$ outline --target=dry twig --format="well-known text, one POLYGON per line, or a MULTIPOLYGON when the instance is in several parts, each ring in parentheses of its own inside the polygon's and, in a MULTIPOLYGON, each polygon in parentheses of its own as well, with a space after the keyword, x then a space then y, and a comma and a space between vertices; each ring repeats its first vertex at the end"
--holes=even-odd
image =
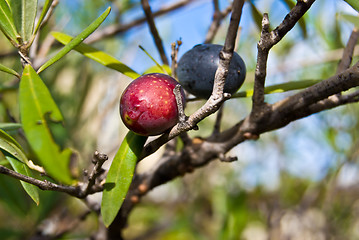
POLYGON ((213 0, 214 10, 213 19, 206 36, 205 39, 204 43, 211 43, 213 40, 224 18, 231 12, 232 8, 232 7, 230 4, 225 10, 221 11, 220 12, 219 4, 218 0, 213 0))
POLYGON ((94 155, 95 159, 95 166, 91 174, 88 179, 88 182, 74 186, 70 186, 57 184, 46 180, 41 180, 21 174, 16 172, 1 165, 0 166, 0 174, 4 174, 14 178, 31 184, 38 187, 42 190, 47 190, 54 191, 63 192, 75 197, 80 198, 84 198, 93 193, 102 191, 103 187, 95 184, 97 179, 103 171, 101 167, 104 162, 108 159, 106 154, 101 154, 96 151, 94 155))
MULTIPOLYGON (((114 24, 102 29, 95 32, 89 37, 86 39, 86 43, 92 43, 106 38, 111 37, 117 34, 122 33, 134 27, 144 23, 145 21, 146 23, 146 17, 142 17, 129 22, 131 23, 123 24, 114 24)), ((187 6, 188 4, 198 2, 198 0, 180 0, 180 1, 164 7, 155 12, 153 12, 153 17, 155 17, 160 16, 181 8, 187 6)))
POLYGON ((337 69, 337 73, 339 73, 345 70, 350 67, 350 63, 351 64, 354 51, 354 49, 358 41, 359 37, 359 29, 357 28, 355 28, 352 32, 350 36, 346 46, 344 49, 342 57, 340 61, 337 69))
POLYGON ((252 110, 252 117, 257 118, 261 117, 260 115, 264 114, 266 106, 264 102, 264 90, 266 74, 267 61, 269 52, 272 47, 276 44, 290 31, 303 15, 304 15, 314 2, 316 0, 309 0, 305 1, 297 1, 296 5, 287 15, 279 26, 270 32, 269 29, 270 24, 269 21, 268 14, 263 14, 262 27, 262 31, 260 40, 257 46, 258 53, 257 58, 257 63, 255 73, 254 90, 252 99, 253 103, 252 110))
POLYGON ((163 45, 161 38, 159 34, 156 26, 154 20, 150 5, 149 6, 148 0, 141 0, 142 7, 146 17, 146 19, 150 29, 152 37, 153 37, 155 44, 159 53, 163 64, 168 65, 169 65, 168 59, 167 59, 163 45))

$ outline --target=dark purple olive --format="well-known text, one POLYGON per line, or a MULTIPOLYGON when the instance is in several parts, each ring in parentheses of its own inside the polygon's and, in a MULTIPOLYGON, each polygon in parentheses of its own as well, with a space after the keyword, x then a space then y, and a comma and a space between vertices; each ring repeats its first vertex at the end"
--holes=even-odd
MULTIPOLYGON (((223 46, 215 44, 201 44, 195 46, 184 54, 179 60, 177 70, 177 76, 179 81, 185 90, 197 97, 202 98, 209 98, 212 92, 215 74, 219 64, 219 54, 223 47, 223 46)), ((246 69, 245 64, 241 57, 234 51, 231 61, 228 74, 223 92, 232 94, 238 91, 244 81, 246 74, 246 69)))

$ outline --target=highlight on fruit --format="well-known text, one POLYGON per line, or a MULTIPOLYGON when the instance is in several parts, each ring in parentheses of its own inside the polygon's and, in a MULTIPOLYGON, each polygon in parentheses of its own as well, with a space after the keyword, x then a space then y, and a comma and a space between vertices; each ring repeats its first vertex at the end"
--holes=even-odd
MULTIPOLYGON (((179 81, 185 90, 197 97, 207 99, 211 95, 214 83, 215 73, 219 64, 219 54, 223 47, 223 46, 215 44, 200 44, 195 46, 184 54, 179 60, 176 73, 179 81)), ((246 73, 246 67, 242 58, 234 51, 231 61, 227 77, 224 88, 224 92, 232 94, 238 91, 245 79, 246 73)))
MULTIPOLYGON (((150 73, 142 76, 132 81, 122 94, 120 102, 120 115, 127 128, 140 135, 147 136, 152 136, 162 134, 175 125, 178 121, 178 110, 176 101, 176 97, 173 91, 177 84, 179 84, 175 79, 165 74, 157 73, 150 73)), ((181 94, 183 105, 185 102, 185 96, 181 87, 181 94)))

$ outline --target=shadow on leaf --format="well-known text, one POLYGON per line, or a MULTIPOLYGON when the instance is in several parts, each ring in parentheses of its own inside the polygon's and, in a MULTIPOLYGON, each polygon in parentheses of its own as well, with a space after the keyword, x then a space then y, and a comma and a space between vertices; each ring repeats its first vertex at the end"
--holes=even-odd
POLYGON ((109 191, 114 188, 116 184, 113 182, 107 182, 102 186, 104 186, 104 190, 109 191))

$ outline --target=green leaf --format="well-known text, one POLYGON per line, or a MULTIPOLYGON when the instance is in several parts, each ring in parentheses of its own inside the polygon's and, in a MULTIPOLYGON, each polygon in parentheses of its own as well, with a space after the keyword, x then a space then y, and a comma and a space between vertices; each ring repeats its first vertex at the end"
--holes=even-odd
POLYGON ((106 18, 110 12, 111 8, 112 7, 108 7, 106 11, 99 17, 87 27, 87 28, 74 38, 66 45, 53 57, 40 67, 37 72, 39 73, 41 72, 54 63, 60 59, 86 39, 89 35, 95 31, 106 18))
POLYGON ((354 24, 355 27, 359 28, 359 17, 357 16, 346 14, 339 14, 338 16, 342 18, 348 22, 349 22, 353 24, 354 24))
POLYGON ((16 130, 22 127, 23 126, 19 123, 0 123, 0 129, 4 130, 5 131, 9 131, 16 130))
POLYGON ((64 121, 62 115, 46 86, 36 72, 30 65, 26 65, 20 82, 19 93, 20 114, 23 128, 28 141, 32 149, 45 169, 47 173, 57 180, 66 184, 70 184, 72 180, 69 168, 69 164, 71 153, 72 153, 70 149, 61 150, 60 148, 55 142, 49 127, 50 121, 61 124, 64 121))
MULTIPOLYGON (((129 67, 116 59, 112 56, 101 51, 95 48, 83 43, 82 43, 77 46, 73 49, 75 50, 87 57, 107 67, 122 73, 123 74, 133 79, 138 78, 140 75, 129 67)), ((63 44, 65 45, 69 43, 72 39, 72 37, 60 32, 52 32, 53 37, 58 41, 63 44)))
POLYGON ((0 129, 0 149, 7 152, 18 159, 20 161, 28 165, 30 163, 29 162, 23 150, 19 144, 17 143, 15 139, 14 139, 4 131, 0 129))
POLYGON ((331 32, 333 45, 334 49, 344 48, 344 44, 342 42, 342 35, 341 37, 343 30, 342 32, 340 21, 339 23, 338 18, 335 18, 335 23, 334 27, 331 32))
POLYGON ((345 0, 349 5, 357 11, 359 12, 359 1, 357 0, 345 0))
MULTIPOLYGON (((32 175, 32 174, 31 170, 28 167, 28 166, 23 163, 19 161, 13 156, 6 152, 4 152, 4 154, 6 158, 10 163, 13 169, 17 172, 26 176, 34 177, 32 175)), ((20 182, 22 186, 26 192, 33 200, 38 206, 39 204, 39 195, 37 187, 31 184, 26 182, 20 181, 20 182)))
POLYGON ((165 65, 161 65, 161 67, 160 67, 156 65, 153 66, 145 70, 146 71, 142 74, 157 73, 162 73, 166 74, 171 75, 171 71, 172 71, 170 67, 171 66, 165 65))
MULTIPOLYGON (((281 93, 284 92, 295 90, 303 89, 311 86, 323 80, 303 80, 301 81, 294 81, 286 83, 278 84, 265 87, 265 94, 281 93)), ((242 91, 236 93, 232 95, 232 98, 234 98, 249 97, 253 95, 253 91, 251 88, 250 90, 242 91)))
POLYGON ((19 78, 20 78, 20 76, 16 71, 1 64, 0 65, 0 71, 2 71, 13 75, 19 78))
POLYGON ((132 180, 136 164, 139 156, 148 137, 141 136, 129 131, 122 143, 117 153, 114 158, 107 175, 106 182, 104 188, 101 206, 101 212, 103 219, 104 224, 108 227, 113 221, 117 214, 125 198, 132 180))
MULTIPOLYGON (((24 175, 28 176, 32 176, 30 169, 27 165, 29 161, 28 160, 23 150, 19 144, 12 137, 2 130, 0 128, 0 148, 3 153, 15 171, 24 175)), ((37 205, 39 204, 39 197, 37 188, 31 184, 20 181, 24 189, 37 205)))
POLYGON ((44 19, 49 9, 52 4, 53 0, 45 0, 44 6, 43 6, 41 14, 39 18, 33 34, 35 35, 38 31, 39 30, 44 19))
POLYGON ((21 36, 25 42, 29 40, 30 40, 31 37, 33 32, 35 19, 37 11, 37 0, 9 0, 10 6, 11 6, 12 14, 17 31, 21 36))
POLYGON ((139 47, 152 61, 153 61, 160 70, 161 68, 161 72, 168 74, 166 71, 167 70, 155 60, 148 52, 149 51, 146 51, 140 44, 139 47))
POLYGON ((9 40, 14 44, 18 43, 18 38, 19 34, 17 32, 14 21, 12 15, 11 11, 8 4, 6 0, 0 0, 0 29, 9 40))

